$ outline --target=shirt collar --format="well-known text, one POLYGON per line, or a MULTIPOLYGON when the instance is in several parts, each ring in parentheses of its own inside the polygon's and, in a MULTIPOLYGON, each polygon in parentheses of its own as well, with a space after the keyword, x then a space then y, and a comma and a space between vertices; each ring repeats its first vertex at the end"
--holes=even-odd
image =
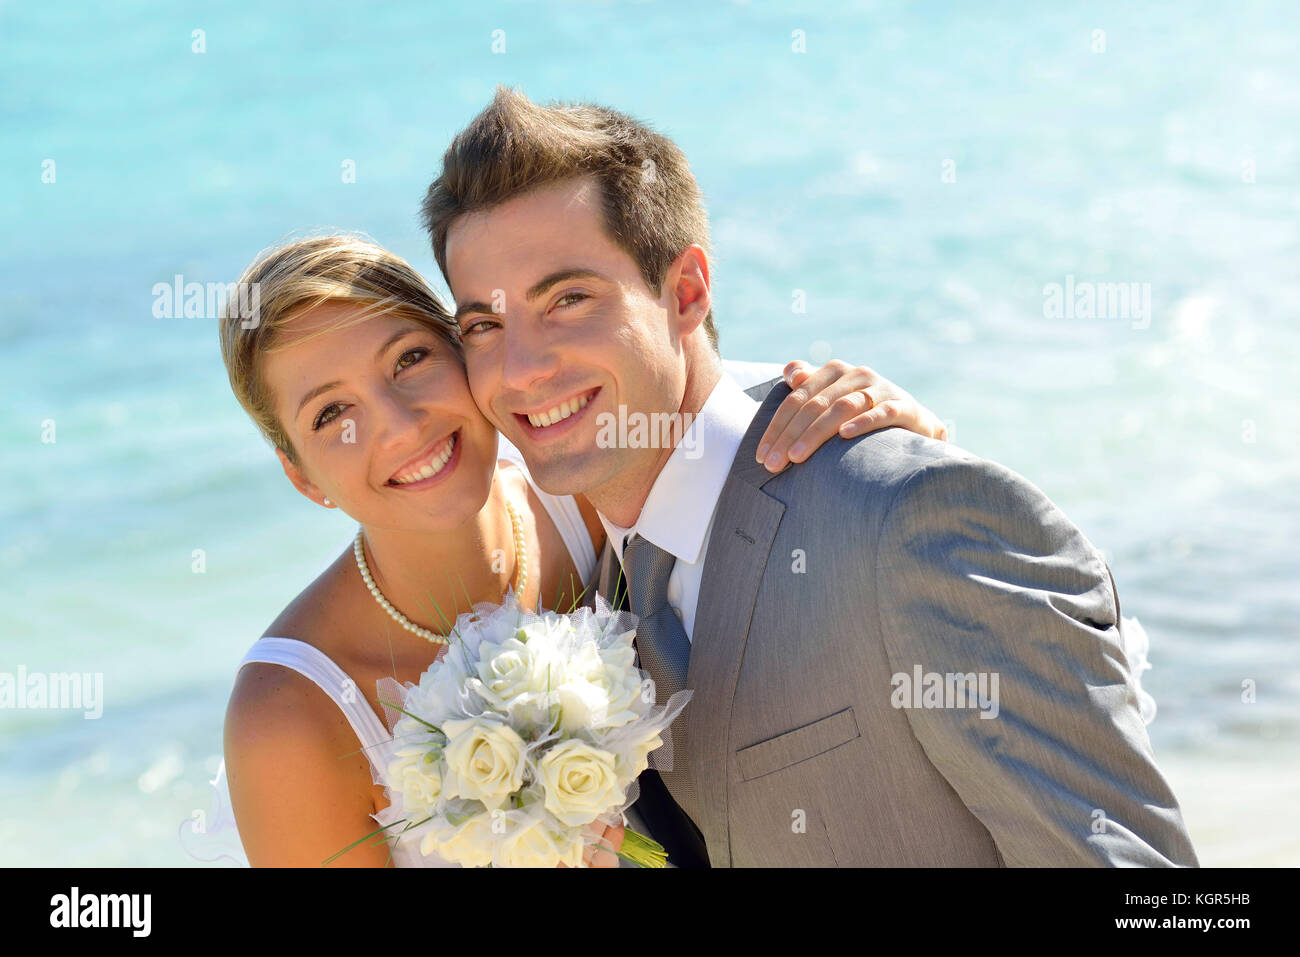
POLYGON ((625 537, 638 534, 685 562, 693 564, 699 560, 717 502, 740 444, 761 404, 748 396, 735 380, 724 372, 656 478, 635 524, 629 528, 617 525, 598 512, 609 541, 621 563, 625 537))

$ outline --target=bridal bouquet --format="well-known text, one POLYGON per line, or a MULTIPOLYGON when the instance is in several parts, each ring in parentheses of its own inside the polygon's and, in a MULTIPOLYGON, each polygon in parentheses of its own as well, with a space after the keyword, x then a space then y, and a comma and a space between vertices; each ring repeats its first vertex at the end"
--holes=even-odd
MULTIPOLYGON (((599 596, 595 607, 565 613, 528 611, 510 592, 501 606, 484 603, 457 618, 446 654, 422 675, 418 686, 385 679, 380 686, 396 747, 384 781, 391 804, 380 819, 406 824, 402 839, 419 839, 421 851, 468 867, 581 866, 584 846, 595 841, 588 824, 617 822, 636 796, 636 779, 648 765, 648 753, 664 744, 660 734, 688 703, 690 691, 678 692, 662 707, 656 707, 652 681, 634 665, 635 616, 615 611, 599 596)), ((628 829, 620 855, 643 866, 662 867, 667 857, 659 844, 628 829)))

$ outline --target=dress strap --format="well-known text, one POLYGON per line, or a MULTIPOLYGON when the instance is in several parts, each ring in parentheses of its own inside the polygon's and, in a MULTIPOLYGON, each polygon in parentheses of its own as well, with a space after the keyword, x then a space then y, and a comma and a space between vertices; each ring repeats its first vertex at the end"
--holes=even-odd
POLYGON ((336 703, 347 719, 376 771, 382 770, 379 762, 383 759, 383 746, 391 742, 393 736, 381 723, 355 682, 330 658, 314 646, 295 639, 276 637, 264 637, 256 641, 240 663, 240 667, 253 662, 281 665, 298 672, 311 680, 336 703))

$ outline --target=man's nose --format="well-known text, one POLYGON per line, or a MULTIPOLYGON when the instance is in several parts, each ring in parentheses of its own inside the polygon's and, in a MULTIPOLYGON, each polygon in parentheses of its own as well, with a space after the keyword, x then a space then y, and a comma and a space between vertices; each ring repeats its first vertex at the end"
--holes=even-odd
POLYGON ((504 350, 502 365, 502 385, 504 389, 526 397, 532 395, 538 385, 553 374, 559 368, 545 330, 537 323, 525 319, 506 324, 504 350))

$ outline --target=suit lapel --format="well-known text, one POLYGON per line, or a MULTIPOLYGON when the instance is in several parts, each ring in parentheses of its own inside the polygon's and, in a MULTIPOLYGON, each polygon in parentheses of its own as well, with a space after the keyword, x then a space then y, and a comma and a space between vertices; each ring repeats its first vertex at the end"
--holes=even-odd
POLYGON ((732 705, 758 590, 785 505, 760 490, 762 485, 775 475, 753 459, 758 441, 780 402, 791 391, 782 382, 769 392, 741 442, 718 502, 709 539, 694 624, 686 687, 694 691, 688 712, 687 758, 696 790, 701 819, 698 823, 706 838, 712 866, 729 866, 731 862, 728 816, 728 767, 732 705))
POLYGON ((623 578, 623 569, 611 543, 607 541, 601 552, 601 560, 597 569, 597 581, 599 593, 616 610, 628 608, 628 587, 623 578))
POLYGON ((622 581, 622 570, 611 544, 607 541, 604 546, 590 580, 587 584, 581 605, 595 609, 595 597, 598 593, 615 608, 627 608, 626 586, 622 581), (619 601, 614 602, 616 590, 619 601))
MULTIPOLYGON (((762 485, 774 476, 753 459, 758 441, 779 404, 791 389, 776 379, 747 430, 734 459, 716 509, 698 598, 686 688, 692 689, 686 751, 698 797, 700 819, 697 824, 706 837, 709 860, 715 866, 730 866, 731 856, 727 807, 729 740, 733 700, 758 589, 785 505, 761 491, 762 485)), ((612 603, 617 590, 620 601, 616 607, 626 607, 626 586, 622 581, 622 570, 611 543, 605 543, 584 603, 593 607, 596 592, 612 603)))

